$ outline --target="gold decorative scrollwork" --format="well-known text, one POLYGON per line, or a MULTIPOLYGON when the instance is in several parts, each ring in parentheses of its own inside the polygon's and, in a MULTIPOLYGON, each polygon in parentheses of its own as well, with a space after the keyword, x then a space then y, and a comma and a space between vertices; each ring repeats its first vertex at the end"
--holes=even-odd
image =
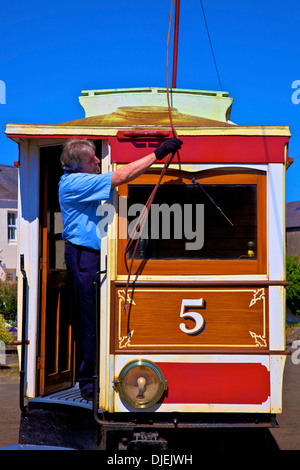
POLYGON ((260 300, 265 299, 265 290, 264 288, 260 288, 260 289, 255 290, 253 294, 253 297, 250 302, 249 307, 250 307, 254 305, 260 300))
MULTIPOLYGON (((263 288, 259 288, 253 292, 253 296, 250 302, 249 307, 251 307, 261 300, 265 303, 265 289, 263 288)), ((259 335, 251 331, 249 331, 250 334, 252 338, 254 338, 257 347, 266 347, 267 343, 265 335, 265 330, 262 335, 259 335)), ((265 311, 265 306, 263 308, 265 311)))
POLYGON ((133 337, 134 329, 127 334, 127 335, 122 337, 121 339, 119 336, 119 347, 120 349, 125 348, 130 345, 131 339, 132 335, 133 337))
POLYGON ((250 334, 254 339, 257 347, 266 347, 267 345, 267 343, 264 335, 258 335, 255 333, 251 331, 249 331, 250 334))
MULTIPOLYGON (((121 290, 118 290, 118 297, 125 302, 125 289, 121 290)), ((133 299, 132 298, 128 292, 127 294, 127 302, 132 304, 135 305, 136 305, 133 299)))

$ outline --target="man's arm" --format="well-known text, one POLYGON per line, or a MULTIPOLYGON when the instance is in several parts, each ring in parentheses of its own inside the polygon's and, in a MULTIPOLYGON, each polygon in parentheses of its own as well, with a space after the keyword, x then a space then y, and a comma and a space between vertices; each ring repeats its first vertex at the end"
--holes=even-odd
POLYGON ((133 180, 142 174, 155 163, 157 159, 161 160, 170 153, 175 153, 175 151, 181 148, 182 141, 176 138, 172 138, 165 141, 152 153, 136 161, 130 163, 117 170, 113 174, 112 179, 112 183, 111 187, 112 189, 122 184, 125 184, 133 180))
POLYGON ((130 163, 122 167, 114 172, 112 178, 112 183, 111 187, 112 189, 122 184, 126 184, 139 176, 145 172, 152 164, 156 162, 157 159, 155 153, 152 153, 136 161, 130 163))

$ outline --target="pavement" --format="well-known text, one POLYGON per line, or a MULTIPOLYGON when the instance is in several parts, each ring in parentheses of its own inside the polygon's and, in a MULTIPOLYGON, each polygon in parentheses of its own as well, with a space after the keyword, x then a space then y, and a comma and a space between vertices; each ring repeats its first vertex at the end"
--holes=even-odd
POLYGON ((6 367, 0 366, 0 448, 3 447, 13 445, 18 443, 19 433, 20 414, 19 401, 19 382, 18 359, 16 354, 6 355, 6 367))
POLYGON ((280 450, 300 450, 300 361, 300 352, 295 356, 297 350, 291 349, 291 355, 287 357, 284 374, 283 387, 283 410, 282 414, 276 416, 279 424, 279 428, 275 428, 271 430, 271 433, 278 445, 280 450), (299 362, 299 363, 295 363, 295 359, 299 362))
MULTIPOLYGON (((280 450, 300 450, 300 348, 297 356, 292 354, 287 357, 284 375, 283 398, 283 413, 276 416, 280 427, 267 430, 267 435, 272 449, 276 448, 280 450)), ((19 401, 19 378, 16 363, 16 357, 7 359, 7 369, 0 368, 0 448, 17 444, 18 440, 20 416, 19 401)), ((253 431, 250 432, 248 439, 253 437, 253 431)), ((252 446, 256 447, 254 441, 252 446)), ((291 350, 292 353, 298 350, 291 350)))

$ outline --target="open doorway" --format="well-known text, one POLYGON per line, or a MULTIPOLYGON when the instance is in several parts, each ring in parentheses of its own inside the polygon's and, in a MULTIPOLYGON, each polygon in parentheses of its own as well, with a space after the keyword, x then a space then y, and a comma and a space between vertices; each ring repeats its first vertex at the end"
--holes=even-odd
MULTIPOLYGON (((71 289, 64 258, 65 242, 62 238, 63 226, 58 196, 58 183, 63 172, 60 162, 60 157, 62 150, 62 145, 56 145, 40 148, 40 248, 39 321, 39 349, 37 365, 38 371, 38 395, 45 395, 74 386, 76 381, 76 336, 77 323, 74 312, 71 289)), ((97 155, 101 157, 101 141, 95 141, 97 155)))

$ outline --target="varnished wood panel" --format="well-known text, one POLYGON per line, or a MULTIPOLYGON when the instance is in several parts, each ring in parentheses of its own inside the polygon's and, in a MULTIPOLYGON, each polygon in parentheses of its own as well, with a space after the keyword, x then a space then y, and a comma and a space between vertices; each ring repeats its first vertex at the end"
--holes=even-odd
POLYGON ((125 287, 115 287, 113 295, 114 334, 112 340, 115 352, 146 351, 160 350, 164 351, 185 350, 240 350, 244 351, 251 350, 263 351, 268 349, 268 289, 263 287, 218 288, 156 287, 148 287, 129 288, 127 301, 128 309, 124 310, 125 292, 125 287))
MULTIPOLYGON (((194 176, 202 184, 252 184, 257 186, 257 259, 235 259, 231 260, 213 259, 159 259, 134 260, 132 268, 132 274, 157 275, 176 275, 180 274, 185 275, 198 275, 249 274, 265 274, 267 270, 267 229, 266 190, 266 175, 258 171, 242 171, 238 172, 220 171, 211 171, 191 173, 174 171, 164 177, 161 183, 176 184, 184 183, 189 184, 194 176)), ((125 238, 118 238, 118 249, 117 258, 118 274, 127 274, 127 267, 132 260, 127 260, 127 266, 124 253, 124 249, 127 241, 125 238)), ((150 171, 134 180, 134 184, 149 185, 156 184, 158 176, 154 171, 150 171)), ((127 233, 127 219, 119 217, 119 221, 118 233, 121 234, 127 233)), ((128 185, 123 185, 118 188, 118 194, 123 198, 127 198, 128 185)))

